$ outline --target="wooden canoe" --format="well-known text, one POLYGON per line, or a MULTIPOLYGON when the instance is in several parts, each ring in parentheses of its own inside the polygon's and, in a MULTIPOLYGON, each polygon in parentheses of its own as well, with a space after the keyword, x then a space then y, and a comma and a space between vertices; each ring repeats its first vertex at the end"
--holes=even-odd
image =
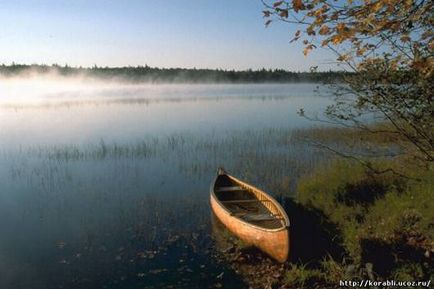
POLYGON ((265 192, 234 177, 226 173, 223 169, 219 169, 216 177, 211 185, 210 192, 210 197, 211 207, 214 213, 224 226, 235 235, 249 245, 253 245, 261 250, 277 261, 282 263, 287 260, 289 252, 289 218, 278 202, 265 192))

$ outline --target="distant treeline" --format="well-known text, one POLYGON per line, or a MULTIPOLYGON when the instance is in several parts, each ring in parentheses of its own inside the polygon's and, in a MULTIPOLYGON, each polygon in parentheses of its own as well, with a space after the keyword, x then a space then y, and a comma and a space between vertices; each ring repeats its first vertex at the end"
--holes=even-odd
POLYGON ((146 66, 126 67, 102 67, 94 66, 90 68, 64 66, 56 65, 28 65, 16 64, 6 65, 4 64, 0 66, 0 75, 8 77, 22 75, 27 73, 32 74, 48 74, 53 73, 63 76, 85 76, 103 79, 112 78, 134 82, 167 82, 190 83, 208 83, 212 82, 221 83, 265 83, 269 82, 274 83, 303 82, 321 82, 335 80, 339 80, 347 72, 339 71, 335 71, 319 72, 315 71, 307 72, 294 72, 281 69, 269 69, 234 71, 236 70, 209 69, 159 68, 146 66))

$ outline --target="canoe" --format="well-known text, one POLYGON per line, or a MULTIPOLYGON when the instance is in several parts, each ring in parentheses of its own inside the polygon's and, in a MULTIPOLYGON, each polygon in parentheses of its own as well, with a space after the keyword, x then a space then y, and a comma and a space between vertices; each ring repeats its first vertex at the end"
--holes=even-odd
POLYGON ((211 185, 210 192, 210 199, 211 207, 215 215, 226 228, 248 245, 255 246, 277 261, 282 263, 287 260, 289 252, 289 218, 280 204, 267 193, 228 174, 223 169, 219 169, 217 175, 211 185))

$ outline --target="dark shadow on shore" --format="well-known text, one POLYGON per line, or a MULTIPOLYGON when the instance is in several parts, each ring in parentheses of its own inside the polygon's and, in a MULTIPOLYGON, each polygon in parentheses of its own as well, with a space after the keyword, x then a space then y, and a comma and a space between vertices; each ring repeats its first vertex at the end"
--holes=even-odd
POLYGON ((424 240, 422 236, 405 236, 403 233, 401 237, 388 242, 378 238, 365 238, 361 240, 361 253, 362 263, 371 263, 376 274, 380 276, 390 276, 396 268, 401 268, 401 271, 407 271, 407 273, 416 273, 414 268, 419 268, 418 277, 422 279, 428 279, 432 276, 434 265, 434 258, 426 254, 427 251, 421 246, 424 240))
POLYGON ((327 217, 321 212, 313 208, 308 208, 296 202, 290 198, 285 198, 282 203, 284 204, 284 208, 290 219, 290 239, 291 243, 290 252, 290 257, 289 261, 293 263, 303 263, 310 267, 317 267, 325 257, 330 256, 336 260, 341 260, 344 254, 344 249, 341 245, 341 234, 336 226, 327 220, 327 217))

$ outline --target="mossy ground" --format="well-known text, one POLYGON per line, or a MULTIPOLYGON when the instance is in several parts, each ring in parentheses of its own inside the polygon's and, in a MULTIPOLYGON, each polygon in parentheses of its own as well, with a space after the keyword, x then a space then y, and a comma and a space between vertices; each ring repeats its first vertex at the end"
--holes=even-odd
MULTIPOLYGON (((404 172, 408 177, 399 176, 391 172, 382 174, 374 173, 358 162, 347 160, 337 160, 319 168, 299 181, 297 197, 288 211, 291 216, 291 209, 298 208, 298 213, 302 209, 304 213, 291 217, 312 219, 311 216, 316 216, 316 226, 311 226, 310 231, 305 228, 300 231, 301 221, 296 226, 294 234, 309 234, 313 238, 318 239, 318 230, 323 230, 321 241, 315 244, 300 240, 319 254, 307 254, 293 251, 293 263, 287 271, 285 282, 291 288, 338 288, 339 280, 382 279, 411 280, 427 280, 434 277, 434 213, 432 200, 434 199, 434 171, 414 166, 407 166, 404 172)), ((401 160, 388 160, 384 159, 373 164, 379 167, 405 167, 401 160)), ((293 236, 296 246, 301 237, 293 236)), ((313 222, 307 222, 305 226, 310 226, 313 222)))

